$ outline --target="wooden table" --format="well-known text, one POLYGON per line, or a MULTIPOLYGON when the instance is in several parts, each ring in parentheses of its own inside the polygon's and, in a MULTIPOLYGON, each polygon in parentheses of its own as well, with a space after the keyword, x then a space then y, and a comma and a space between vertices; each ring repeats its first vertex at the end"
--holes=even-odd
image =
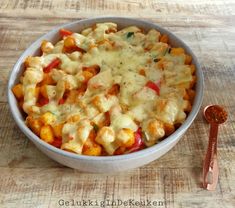
MULTIPOLYGON (((127 200, 131 200, 128 207, 140 207, 138 202, 145 202, 147 208, 147 200, 152 200, 152 207, 197 208, 207 207, 230 208, 235 207, 235 91, 235 2, 231 0, 193 0, 189 1, 179 0, 166 1, 142 0, 89 0, 85 1, 67 0, 3 0, 0 5, 0 157, 0 207, 22 207, 74 207, 72 199, 76 202, 86 202, 83 207, 100 207, 95 204, 110 200, 120 204, 127 200), (63 166, 49 159, 34 146, 17 127, 10 114, 5 91, 9 73, 22 52, 35 40, 40 36, 60 24, 84 18, 101 16, 103 15, 130 16, 153 21, 173 32, 185 41, 193 50, 197 56, 204 72, 205 78, 205 87, 204 100, 201 110, 193 124, 178 144, 166 155, 146 166, 134 170, 113 175, 107 174, 95 174, 83 173, 63 166), (219 182, 216 191, 211 192, 201 189, 201 182, 202 162, 206 151, 209 125, 203 120, 202 113, 203 107, 211 103, 217 103, 225 106, 229 113, 229 121, 220 128, 219 137, 218 153, 220 170, 219 182), (89 200, 93 201, 91 206, 89 206, 89 200), (132 199, 138 203, 134 205, 132 199)), ((113 206, 104 207, 117 207, 114 202, 113 206)), ((118 207, 126 207, 122 205, 118 207)))

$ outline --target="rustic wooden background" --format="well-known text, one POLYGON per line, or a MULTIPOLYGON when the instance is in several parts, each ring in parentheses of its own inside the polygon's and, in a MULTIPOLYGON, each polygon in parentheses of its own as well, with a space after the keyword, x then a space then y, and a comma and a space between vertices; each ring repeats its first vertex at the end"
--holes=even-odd
POLYGON ((235 207, 235 0, 174 0, 170 1, 162 0, 157 1, 151 0, 88 0, 84 1, 68 0, 1 0, 0 5, 0 207, 12 208, 17 207, 23 208, 42 207, 70 207, 58 205, 59 199, 68 200, 74 199, 78 201, 91 199, 99 202, 103 200, 123 200, 134 199, 138 201, 143 200, 156 200, 164 203, 163 207, 160 202, 158 207, 188 208, 230 208, 235 207), (173 32, 185 41, 193 50, 201 63, 205 76, 205 90, 203 106, 213 103, 224 105, 229 113, 229 119, 227 123, 220 127, 218 152, 220 171, 219 182, 216 191, 211 192, 201 189, 201 183, 202 161, 207 147, 208 127, 202 116, 202 110, 196 120, 179 143, 168 153, 158 160, 138 169, 113 175, 84 173, 62 166, 48 158, 36 149, 34 145, 24 136, 15 124, 10 114, 6 96, 6 87, 9 73, 22 52, 37 38, 57 25, 79 19, 99 16, 103 15, 130 16, 153 21, 173 32))

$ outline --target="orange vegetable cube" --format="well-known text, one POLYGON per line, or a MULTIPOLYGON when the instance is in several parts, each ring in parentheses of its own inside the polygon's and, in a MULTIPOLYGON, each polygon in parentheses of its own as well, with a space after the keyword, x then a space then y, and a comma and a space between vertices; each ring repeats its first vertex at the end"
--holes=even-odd
POLYGON ((127 148, 132 146, 135 142, 135 136, 134 131, 131 131, 133 130, 126 128, 124 128, 120 130, 117 135, 117 143, 119 143, 119 145, 127 148))
POLYGON ((12 89, 12 91, 15 96, 18 100, 22 99, 24 97, 22 84, 19 84, 15 85, 12 89))
POLYGON ((86 141, 83 147, 82 154, 87 155, 93 156, 97 156, 101 155, 102 151, 102 149, 101 145, 98 144, 94 141, 95 139, 96 134, 93 132, 91 132, 88 139, 86 141))
POLYGON ((47 41, 48 40, 43 40, 41 44, 41 51, 45 53, 50 53, 53 49, 54 47, 51 42, 47 41))
POLYGON ((185 58, 185 63, 186 65, 190 65, 192 61, 192 57, 190 55, 186 55, 185 58))
POLYGON ((43 79, 40 83, 40 85, 53 85, 57 82, 54 81, 49 73, 45 73, 44 72, 43 79))
POLYGON ((162 34, 164 35, 161 35, 160 40, 161 41, 159 42, 168 43, 169 39, 167 35, 166 34, 162 34))
POLYGON ((82 153, 85 155, 94 156, 100 156, 102 151, 102 147, 99 145, 97 144, 93 146, 84 146, 83 149, 82 153))
POLYGON ((84 82, 88 82, 90 78, 91 78, 95 75, 94 74, 88 71, 83 71, 82 74, 84 78, 84 82))
POLYGON ((49 125, 45 125, 43 126, 42 127, 40 133, 40 138, 46 142, 48 143, 52 143, 54 141, 54 137, 52 127, 49 125))
POLYGON ((74 47, 76 44, 74 37, 68 36, 70 37, 65 38, 64 43, 64 47, 69 48, 74 47))
POLYGON ((29 67, 35 67, 41 64, 41 62, 40 57, 36 57, 28 56, 25 60, 24 64, 26 68, 29 67))
POLYGON ((168 136, 174 132, 175 130, 175 129, 174 125, 166 123, 164 123, 164 127, 165 135, 168 136))
POLYGON ((28 116, 26 119, 26 122, 29 127, 35 134, 39 136, 40 134, 41 129, 42 125, 41 121, 38 119, 33 118, 32 116, 28 116))
POLYGON ((172 48, 170 53, 173 55, 180 55, 185 53, 184 49, 182 48, 172 48))
POLYGON ((62 137, 62 133, 63 125, 65 124, 61 123, 59 124, 57 124, 53 126, 53 132, 55 136, 55 137, 59 138, 62 137))
POLYGON ((88 71, 92 73, 94 75, 98 74, 100 72, 100 68, 99 65, 91 65, 93 66, 83 67, 82 70, 84 71, 88 71))
POLYGON ((55 115, 50 112, 48 112, 44 113, 43 115, 41 115, 40 119, 43 124, 46 125, 50 125, 54 123, 55 123, 56 118, 55 115))
POLYGON ((66 120, 69 122, 76 122, 80 120, 80 115, 78 114, 71 116, 66 120))

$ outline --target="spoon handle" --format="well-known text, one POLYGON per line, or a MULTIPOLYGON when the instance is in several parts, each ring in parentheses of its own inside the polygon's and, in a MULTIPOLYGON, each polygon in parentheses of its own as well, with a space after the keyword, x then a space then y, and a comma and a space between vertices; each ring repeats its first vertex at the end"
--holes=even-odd
POLYGON ((206 156, 204 161, 203 172, 203 187, 209 190, 215 190, 218 180, 218 173, 219 173, 217 157, 217 140, 218 128, 218 124, 211 123, 210 128, 209 142, 208 145, 206 156))

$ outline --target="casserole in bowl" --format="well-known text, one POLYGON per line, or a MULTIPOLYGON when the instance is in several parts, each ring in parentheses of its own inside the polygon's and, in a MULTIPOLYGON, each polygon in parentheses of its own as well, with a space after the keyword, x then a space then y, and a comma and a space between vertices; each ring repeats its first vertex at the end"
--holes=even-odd
POLYGON ((171 33, 154 24, 139 20, 124 18, 113 18, 109 17, 84 20, 64 25, 47 34, 38 40, 27 49, 16 64, 9 79, 8 92, 9 104, 16 122, 23 131, 36 145, 40 149, 53 159, 65 165, 85 171, 102 172, 118 171, 136 167, 147 163, 159 157, 173 147, 192 122, 198 112, 202 100, 203 78, 201 70, 194 55, 188 47, 171 33), (24 120, 11 89, 17 96, 17 84, 20 78, 23 85, 24 92, 23 109, 28 115, 26 120, 29 127, 45 141, 40 140, 25 124, 24 120), (49 70, 56 84, 39 85, 39 94, 47 98, 49 102, 45 104, 39 100, 31 90, 32 85, 44 82, 49 70), (61 134, 56 137, 62 137, 62 143, 59 147, 63 150, 54 147, 44 141, 53 144, 55 139, 47 132, 57 132, 54 124, 58 124, 63 123, 61 134), (197 81, 195 88, 196 93, 193 101, 189 99, 185 103, 184 95, 185 89, 190 90, 194 84, 194 74, 188 64, 195 66, 197 81), (74 101, 74 96, 70 96, 72 90, 79 90, 86 81, 86 86, 78 102, 75 103, 80 108, 73 108, 69 99, 74 101), (145 138, 144 145, 149 147, 135 152, 135 141, 138 134, 145 138), (99 30, 107 30, 108 41, 103 41, 99 30), (88 142, 89 132, 95 132, 94 143, 88 142), (36 126, 31 124, 38 120, 43 123, 38 133, 36 126), (79 66, 75 64, 81 53, 83 57, 83 65, 79 66), (43 61, 33 57, 39 55, 40 45, 43 52, 43 61), (187 87, 175 87, 175 85, 182 85, 182 81, 186 76, 187 87), (65 59, 69 57, 74 63, 66 67, 65 59), (159 107, 154 111, 152 103, 156 106, 167 106, 163 110, 159 107), (60 36, 59 32, 65 35, 60 48, 60 36), (66 88, 70 93, 63 101, 66 88), (86 113, 85 117, 80 110, 84 106, 86 113), (24 69, 23 63, 26 59, 26 72, 22 73, 24 69), (64 109, 69 108, 69 114, 64 115, 64 109), (75 74, 80 83, 74 81, 75 74), (80 67, 80 73, 73 72, 80 67), (44 39, 51 41, 41 44, 44 39), (172 89, 177 91, 172 97, 172 89), (102 43, 96 46, 99 38, 102 43), (187 57, 192 57, 192 65, 191 60, 187 61, 187 57), (76 42, 76 51, 72 42, 76 42), (90 41, 95 36, 95 43, 90 41), (51 104, 56 101, 56 108, 51 104), (33 70, 39 67, 43 68, 43 73, 41 69, 33 70), (122 52, 113 49, 121 48, 122 52), (167 45, 166 37, 170 37, 167 45), (77 32, 71 35, 69 31, 77 32), (147 112, 147 117, 141 116, 147 112), (171 116, 177 111, 177 116, 171 116), (80 31, 83 35, 75 34, 80 31), (184 67, 177 67, 178 63, 184 67), (153 66, 154 70, 147 70, 153 66), (186 118, 186 111, 190 112, 186 118), (50 43, 59 43, 54 46, 50 43), (123 154, 116 156, 110 156, 116 154, 123 154), (123 54, 123 48, 127 51, 123 54), (112 53, 120 53, 114 56, 112 53), (134 55, 132 50, 135 46, 134 55), (160 42, 154 45, 153 42, 160 42), (103 119, 105 124, 101 124, 103 119))

